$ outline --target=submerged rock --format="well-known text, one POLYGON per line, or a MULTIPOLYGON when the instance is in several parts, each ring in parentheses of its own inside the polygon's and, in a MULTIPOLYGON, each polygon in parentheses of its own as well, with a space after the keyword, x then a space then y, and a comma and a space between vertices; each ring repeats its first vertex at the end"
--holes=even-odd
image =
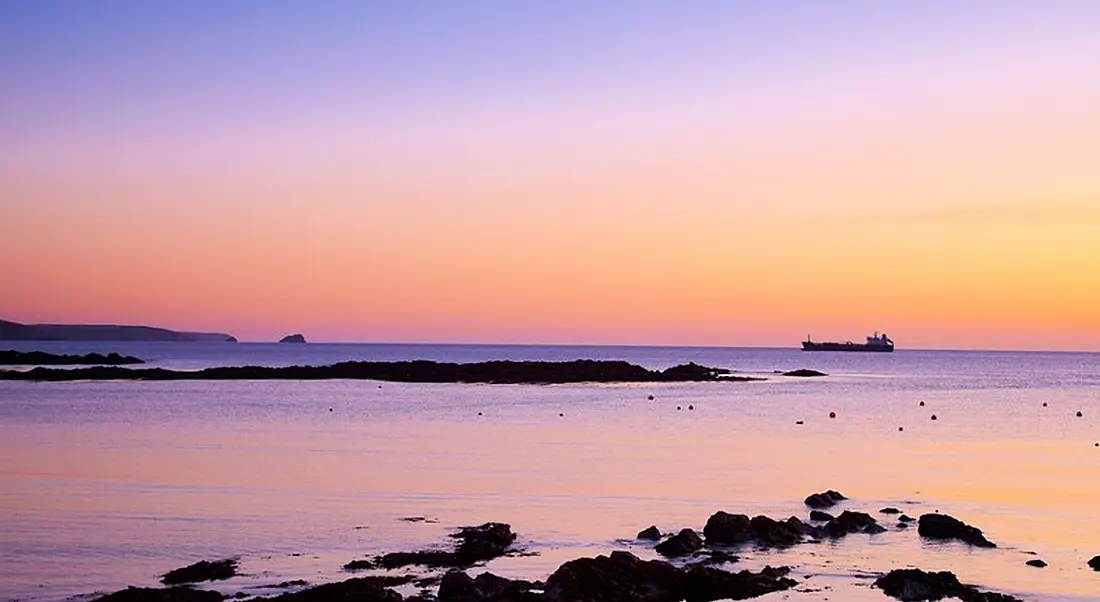
POLYGON ((173 587, 161 589, 130 587, 95 599, 91 602, 220 602, 225 599, 224 595, 218 592, 180 587, 173 587))
POLYGON ((1046 562, 1040 559, 1034 559, 1026 562, 1025 564, 1033 567, 1042 568, 1048 566, 1046 562))
POLYGON ((274 602, 402 602, 403 598, 399 593, 387 588, 412 582, 414 577, 410 575, 401 577, 391 576, 381 576, 354 578, 340 582, 324 584, 308 589, 292 593, 286 593, 267 600, 274 602))
POLYGON ((918 532, 920 536, 932 539, 948 540, 953 539, 964 542, 976 547, 995 548, 995 544, 986 539, 981 530, 945 514, 924 514, 919 519, 918 532))
POLYGON ((805 499, 805 504, 811 508, 819 509, 831 507, 842 501, 848 499, 840 493, 834 490, 829 490, 825 492, 812 494, 805 499))
POLYGON ((703 541, 695 531, 689 528, 685 528, 675 535, 655 547, 656 552, 667 557, 675 557, 688 555, 697 551, 703 547, 703 541))
POLYGON ((875 580, 874 586, 880 588, 887 595, 906 602, 932 600, 938 600, 948 597, 954 597, 966 602, 1023 602, 1017 598, 1004 594, 980 591, 972 586, 961 584, 953 573, 947 571, 935 572, 926 572, 919 569, 897 569, 875 580))
POLYGON ((171 585, 228 579, 236 575, 237 559, 225 559, 216 561, 200 561, 191 565, 170 571, 162 577, 161 582, 166 585, 171 585))
POLYGON ((796 370, 790 371, 782 373, 783 376, 794 377, 819 377, 828 376, 825 373, 809 369, 798 369, 796 370))

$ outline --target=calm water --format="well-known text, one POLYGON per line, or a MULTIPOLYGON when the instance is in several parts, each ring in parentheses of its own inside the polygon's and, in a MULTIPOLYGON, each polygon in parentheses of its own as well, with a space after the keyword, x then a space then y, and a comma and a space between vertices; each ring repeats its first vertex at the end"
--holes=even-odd
POLYGON ((900 351, 890 355, 815 353, 775 349, 475 346, 41 343, 0 346, 61 352, 118 351, 146 358, 156 365, 187 370, 216 365, 325 364, 343 360, 623 359, 655 369, 689 361, 768 376, 767 382, 548 386, 436 385, 354 382, 0 383, 0 599, 51 601, 134 585, 154 585, 162 572, 201 559, 239 555, 245 576, 216 585, 222 592, 271 592, 261 586, 301 577, 314 583, 347 578, 343 563, 375 553, 442 545, 452 527, 492 520, 510 522, 533 557, 497 559, 486 568, 501 575, 543 579, 564 560, 626 548, 650 558, 653 553, 629 539, 651 523, 666 531, 701 526, 714 511, 806 516, 801 500, 809 493, 833 487, 854 498, 843 507, 875 513, 892 530, 879 536, 853 535, 836 543, 807 544, 782 552, 745 552, 740 567, 789 564, 805 585, 772 600, 886 600, 867 577, 902 565, 956 572, 963 581, 1041 601, 1100 599, 1100 575, 1084 564, 1100 551, 1100 530, 1095 523, 1100 486, 1100 354, 900 351), (913 529, 899 532, 877 509, 894 504, 912 516, 939 509, 978 526, 1001 547, 993 551, 923 543, 913 529), (828 378, 800 381, 772 373, 801 367, 827 371, 828 378), (1043 570, 1024 566, 1030 551, 1051 565, 1043 570), (407 516, 424 516, 436 522, 406 523, 407 516))

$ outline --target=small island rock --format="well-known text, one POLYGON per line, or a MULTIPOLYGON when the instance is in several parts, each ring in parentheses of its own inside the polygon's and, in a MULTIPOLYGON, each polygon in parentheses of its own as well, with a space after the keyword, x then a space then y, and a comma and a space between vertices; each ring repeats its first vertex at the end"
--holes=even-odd
POLYGON ((284 337, 280 339, 279 343, 305 343, 307 342, 303 334, 292 334, 284 337))

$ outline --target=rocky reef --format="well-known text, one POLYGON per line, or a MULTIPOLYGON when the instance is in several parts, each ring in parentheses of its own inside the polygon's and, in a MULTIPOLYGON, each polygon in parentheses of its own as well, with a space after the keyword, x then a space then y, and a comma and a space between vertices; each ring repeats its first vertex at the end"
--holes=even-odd
POLYGON ((543 384, 556 384, 590 382, 670 382, 699 381, 739 381, 760 380, 752 377, 730 376, 728 370, 702 366, 692 363, 672 367, 665 370, 651 370, 622 361, 579 360, 560 362, 530 361, 495 361, 461 364, 418 360, 398 362, 344 362, 326 366, 261 367, 255 366, 209 368, 196 371, 179 371, 164 369, 133 369, 102 366, 74 369, 35 368, 24 372, 0 371, 0 380, 57 381, 92 380, 306 380, 351 379, 403 382, 440 383, 543 384))

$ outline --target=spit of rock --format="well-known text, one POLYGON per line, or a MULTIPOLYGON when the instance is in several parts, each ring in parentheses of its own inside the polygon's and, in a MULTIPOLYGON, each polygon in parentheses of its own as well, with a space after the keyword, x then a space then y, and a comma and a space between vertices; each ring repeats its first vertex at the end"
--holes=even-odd
POLYGON ((874 586, 882 589, 885 594, 904 602, 932 600, 938 600, 948 597, 954 597, 966 602, 1023 602, 1017 598, 1004 594, 980 591, 972 586, 961 584, 953 573, 947 571, 937 572, 926 572, 919 569, 900 569, 891 571, 875 581, 874 586))
POLYGON ((237 559, 225 559, 216 561, 200 561, 188 566, 170 571, 162 577, 161 582, 166 585, 171 585, 228 579, 236 575, 237 559))

